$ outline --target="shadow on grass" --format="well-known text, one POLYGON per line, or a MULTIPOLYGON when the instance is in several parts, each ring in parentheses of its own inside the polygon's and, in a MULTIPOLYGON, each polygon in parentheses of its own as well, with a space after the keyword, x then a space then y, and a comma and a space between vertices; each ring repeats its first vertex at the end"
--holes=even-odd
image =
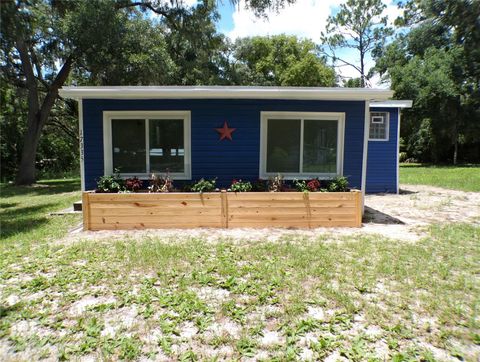
POLYGON ((2 222, 2 229, 3 227, 3 223, 9 219, 23 218, 31 216, 41 212, 47 212, 56 205, 53 203, 46 203, 48 204, 43 204, 32 206, 28 206, 12 209, 8 209, 0 212, 0 219, 2 222))
POLYGON ((1 184, 1 194, 2 198, 9 197, 27 195, 29 194, 34 195, 50 195, 54 194, 78 191, 80 190, 80 181, 77 179, 71 179, 67 180, 55 180, 41 181, 36 184, 29 186, 18 186, 1 184))
POLYGON ((365 206, 365 211, 363 219, 363 222, 367 222, 366 223, 370 222, 380 224, 404 224, 404 222, 394 217, 367 206, 365 206))
POLYGON ((47 217, 43 216, 37 217, 17 219, 2 220, 1 225, 0 235, 0 239, 6 239, 12 236, 19 234, 24 234, 35 229, 37 229, 48 223, 47 217))

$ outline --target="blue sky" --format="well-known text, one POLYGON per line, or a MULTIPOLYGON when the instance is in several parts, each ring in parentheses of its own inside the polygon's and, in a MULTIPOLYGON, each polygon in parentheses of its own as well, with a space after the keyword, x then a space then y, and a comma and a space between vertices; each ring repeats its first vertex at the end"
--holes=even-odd
MULTIPOLYGON (((267 12, 268 20, 264 20, 256 18, 251 11, 245 9, 232 6, 228 0, 223 0, 223 4, 219 2, 219 11, 221 17, 217 24, 218 31, 224 34, 233 40, 239 37, 262 35, 288 34, 311 39, 316 43, 320 43, 320 34, 325 28, 326 21, 328 16, 338 11, 341 1, 337 0, 296 0, 296 2, 277 13, 273 12, 267 12)), ((387 6, 385 13, 389 16, 389 21, 393 21, 400 13, 395 0, 382 0, 387 6)), ((352 77, 357 77, 358 73, 351 67, 343 67, 336 70, 343 76, 347 78, 352 77)), ((344 51, 338 54, 347 60, 356 63, 356 54, 352 51, 344 51)), ((372 80, 372 85, 376 86, 380 86, 378 78, 372 80)), ((367 58, 367 66, 373 66, 373 61, 367 58)), ((185 0, 193 2, 196 0, 185 0)))

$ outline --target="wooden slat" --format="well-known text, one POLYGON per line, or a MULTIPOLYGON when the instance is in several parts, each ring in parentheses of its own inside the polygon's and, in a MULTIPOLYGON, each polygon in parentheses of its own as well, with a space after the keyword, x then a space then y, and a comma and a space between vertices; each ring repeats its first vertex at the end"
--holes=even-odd
MULTIPOLYGON (((293 207, 287 207, 283 208, 273 207, 229 207, 229 214, 232 215, 251 214, 256 215, 287 214, 293 215, 296 214, 305 214, 308 212, 306 207, 300 206, 293 207)), ((347 214, 355 215, 355 208, 351 207, 345 208, 326 208, 311 207, 309 212, 313 215, 318 214, 340 214, 338 215, 347 214)))
POLYGON ((326 214, 319 214, 311 216, 305 212, 304 214, 296 214, 292 215, 288 214, 283 214, 257 215, 247 214, 241 215, 229 214, 229 221, 236 220, 243 220, 262 221, 266 222, 283 220, 287 222, 290 220, 320 220, 318 221, 327 220, 356 220, 356 216, 355 213, 346 214, 342 215, 326 214))
POLYGON ((282 193, 264 192, 251 192, 247 193, 228 193, 229 202, 233 202, 237 200, 247 201, 246 200, 252 201, 256 200, 265 201, 276 201, 280 200, 291 201, 304 200, 305 197, 308 197, 311 201, 316 200, 354 200, 355 198, 354 193, 309 193, 305 195, 305 193, 297 192, 286 192, 282 193))
POLYGON ((356 212, 355 210, 356 216, 356 222, 355 226, 357 227, 361 227, 362 225, 362 201, 363 195, 361 192, 357 191, 356 194, 356 212))
POLYGON ((222 190, 221 195, 221 222, 222 228, 228 228, 228 199, 226 191, 222 190))
MULTIPOLYGON (((263 200, 265 201, 257 200, 233 200, 229 199, 229 208, 252 207, 270 207, 278 209, 279 207, 282 209, 292 207, 305 207, 307 204, 307 202, 300 200, 263 200)), ((313 208, 350 208, 355 207, 355 200, 345 200, 341 201, 333 200, 327 200, 323 201, 319 200, 310 200, 308 204, 313 208)))
POLYGON ((221 211, 218 207, 214 208, 213 207, 205 208, 185 208, 181 209, 177 208, 140 208, 117 207, 113 208, 90 208, 90 214, 92 217, 101 216, 125 216, 148 215, 156 215, 160 217, 179 217, 186 216, 184 217, 204 215, 211 216, 213 215, 220 217, 221 215, 221 211))
POLYGON ((108 202, 104 201, 100 202, 96 202, 90 203, 92 208, 100 209, 103 208, 111 209, 112 207, 131 208, 179 208, 183 209, 192 208, 203 208, 207 207, 218 208, 220 204, 220 199, 216 200, 207 200, 203 201, 197 200, 176 200, 138 201, 131 201, 119 200, 108 202))
POLYGON ((82 195, 82 207, 83 213, 82 211, 83 217, 83 231, 90 230, 90 208, 89 197, 90 193, 88 192, 83 192, 82 195))
POLYGON ((134 200, 138 202, 146 201, 149 202, 160 200, 160 201, 167 200, 187 201, 188 200, 220 200, 220 193, 127 193, 121 194, 99 193, 90 194, 91 198, 91 202, 98 202, 102 201, 113 202, 120 200, 134 200))
POLYGON ((152 229, 179 229, 202 228, 219 228, 221 227, 218 222, 211 223, 205 222, 174 223, 167 224, 160 224, 151 222, 139 223, 124 223, 101 224, 95 223, 90 224, 90 230, 127 230, 138 229, 138 230, 151 228, 152 229))
POLYGON ((329 227, 355 227, 356 225, 355 220, 343 220, 321 221, 313 221, 315 222, 307 221, 287 221, 289 222, 283 220, 279 221, 272 221, 267 224, 263 222, 247 221, 229 221, 229 228, 268 228, 272 227, 281 228, 306 228, 329 227))

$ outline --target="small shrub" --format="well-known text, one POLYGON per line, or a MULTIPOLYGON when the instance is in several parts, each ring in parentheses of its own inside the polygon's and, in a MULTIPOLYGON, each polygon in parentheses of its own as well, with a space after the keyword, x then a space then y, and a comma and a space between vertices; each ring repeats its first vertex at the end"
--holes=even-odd
POLYGON ((321 185, 320 181, 317 179, 313 179, 308 181, 304 180, 294 180, 294 185, 296 190, 300 192, 307 192, 307 191, 311 192, 315 192, 320 191, 321 185))
POLYGON ((196 192, 201 192, 199 193, 206 192, 211 192, 215 191, 216 185, 216 179, 210 180, 206 180, 203 178, 196 183, 191 187, 191 191, 196 192))
POLYGON ((141 189, 143 185, 143 181, 137 178, 138 177, 134 177, 125 180, 125 189, 129 191, 136 192, 137 192, 141 189))
POLYGON ((407 152, 400 152, 399 155, 399 161, 400 163, 404 163, 407 160, 408 156, 407 152))
POLYGON ((241 179, 239 180, 234 179, 229 189, 230 191, 237 192, 248 192, 252 190, 252 185, 249 181, 243 182, 241 179))
POLYGON ((328 183, 328 187, 327 188, 329 192, 345 192, 349 190, 349 186, 347 178, 343 176, 340 176, 333 179, 328 183))
POLYGON ((97 181, 97 185, 96 192, 101 193, 116 193, 120 191, 122 189, 123 185, 123 181, 119 174, 119 170, 115 168, 115 171, 113 175, 107 176, 103 176, 97 181))
POLYGON ((152 192, 158 192, 162 193, 171 192, 173 191, 173 181, 170 176, 168 170, 167 173, 163 176, 158 176, 154 174, 153 173, 150 179, 150 186, 147 188, 152 192))
POLYGON ((267 189, 266 181, 261 179, 258 179, 257 181, 252 184, 252 191, 260 192, 264 192, 268 190, 267 189))
POLYGON ((274 177, 269 178, 268 183, 268 191, 273 192, 278 192, 282 191, 284 183, 283 176, 279 173, 274 177))

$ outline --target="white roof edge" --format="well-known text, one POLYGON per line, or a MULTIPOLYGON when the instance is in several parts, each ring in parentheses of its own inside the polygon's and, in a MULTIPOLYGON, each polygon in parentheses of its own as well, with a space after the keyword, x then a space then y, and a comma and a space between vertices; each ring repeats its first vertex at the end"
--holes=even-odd
POLYGON ((376 107, 381 108, 411 108, 413 104, 413 100, 390 100, 386 101, 376 102, 371 102, 370 104, 370 108, 376 107))
POLYGON ((106 87, 104 86, 92 87, 85 87, 67 86, 59 90, 60 95, 65 98, 82 99, 90 98, 101 99, 153 99, 157 98, 170 99, 182 99, 193 98, 206 99, 210 98, 241 99, 277 99, 330 100, 372 100, 382 101, 387 100, 393 96, 393 91, 386 89, 358 88, 345 88, 339 87, 335 88, 303 87, 251 87, 229 86, 117 86, 106 87))

